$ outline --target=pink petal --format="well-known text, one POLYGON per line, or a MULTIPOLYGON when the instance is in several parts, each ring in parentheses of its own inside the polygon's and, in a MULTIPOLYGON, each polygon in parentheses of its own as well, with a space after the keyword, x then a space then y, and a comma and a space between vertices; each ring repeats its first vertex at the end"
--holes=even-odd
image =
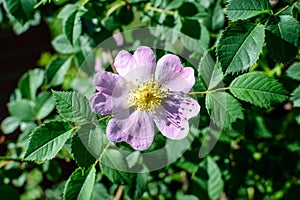
POLYGON ((151 78, 151 74, 154 74, 155 69, 156 61, 155 55, 151 48, 143 46, 138 47, 133 55, 128 52, 123 50, 118 53, 115 59, 114 66, 115 66, 118 73, 122 76, 128 80, 132 81, 136 81, 136 79, 144 81, 151 78))
POLYGON ((185 93, 189 92, 195 83, 194 72, 193 68, 189 67, 183 67, 181 64, 179 57, 175 55, 167 54, 158 60, 155 75, 156 80, 162 84, 164 84, 164 88, 169 89, 172 91, 184 92, 185 93))
POLYGON ((93 95, 90 99, 90 104, 92 111, 98 114, 104 115, 107 114, 112 114, 123 111, 124 110, 128 110, 126 106, 127 102, 126 98, 128 94, 128 89, 124 79, 121 77, 119 75, 103 71, 105 72, 97 73, 94 77, 94 84, 99 92, 93 95))
POLYGON ((128 118, 123 118, 119 119, 117 115, 109 121, 106 131, 106 133, 110 141, 117 142, 121 142, 123 141, 129 143, 133 149, 138 150, 144 150, 150 147, 153 141, 154 137, 154 126, 153 121, 147 113, 138 111, 135 111, 129 115, 128 118))
POLYGON ((188 120, 191 118, 196 116, 200 111, 200 106, 197 101, 191 98, 185 98, 178 95, 169 95, 169 97, 163 102, 161 106, 153 116, 154 122, 155 120, 156 125, 161 133, 168 138, 176 140, 180 140, 187 136, 189 132, 189 127, 188 120))

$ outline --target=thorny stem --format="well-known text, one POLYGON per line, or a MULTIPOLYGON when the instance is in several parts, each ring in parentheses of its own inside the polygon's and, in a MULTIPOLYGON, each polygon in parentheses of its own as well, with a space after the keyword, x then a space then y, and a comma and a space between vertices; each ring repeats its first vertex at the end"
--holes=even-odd
POLYGON ((144 8, 147 10, 151 10, 156 12, 163 13, 171 15, 175 15, 178 13, 175 11, 167 10, 154 7, 150 5, 148 5, 144 8))
POLYGON ((230 89, 231 88, 227 87, 225 88, 219 88, 211 90, 204 91, 192 92, 191 92, 187 94, 191 94, 198 95, 196 94, 202 95, 217 91, 222 91, 230 89))

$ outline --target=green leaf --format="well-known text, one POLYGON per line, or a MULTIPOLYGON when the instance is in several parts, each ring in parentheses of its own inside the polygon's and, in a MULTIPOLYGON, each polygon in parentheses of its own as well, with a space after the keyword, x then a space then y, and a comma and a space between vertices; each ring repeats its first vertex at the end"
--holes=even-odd
POLYGON ((8 105, 8 109, 11 115, 17 118, 21 121, 22 121, 26 122, 35 120, 36 113, 35 106, 34 102, 28 100, 22 99, 23 100, 14 101, 9 103, 8 105))
POLYGON ((20 122, 19 119, 13 116, 10 116, 6 118, 2 121, 1 126, 1 130, 2 130, 4 134, 9 134, 13 132, 20 126, 20 122))
POLYGON ((96 183, 94 186, 92 197, 91 199, 94 200, 109 199, 109 194, 105 186, 101 183, 96 183))
POLYGON ((258 59, 264 43, 264 25, 256 25, 249 22, 237 22, 231 24, 222 34, 217 47, 217 55, 220 62, 223 70, 226 74, 231 73, 235 73, 239 72, 244 71, 250 68, 258 59))
POLYGON ((300 81, 300 62, 296 62, 294 63, 290 66, 286 72, 288 77, 292 78, 292 79, 300 81))
POLYGON ((198 75, 200 82, 203 85, 206 90, 215 88, 215 87, 219 85, 223 78, 223 75, 220 69, 219 69, 210 55, 210 52, 205 52, 199 63, 198 70, 198 75))
POLYGON ((229 19, 233 21, 240 20, 244 20, 261 14, 266 13, 271 13, 271 4, 270 6, 269 0, 249 0, 241 2, 240 0, 230 0, 226 10, 226 13, 229 19))
POLYGON ((97 120, 96 116, 91 110, 88 99, 84 96, 79 93, 75 92, 63 92, 53 91, 56 107, 60 115, 64 120, 73 122, 77 123, 84 122, 89 122, 97 120))
POLYGON ((37 1, 35 0, 3 0, 3 4, 5 9, 7 13, 11 14, 19 23, 24 24, 25 24, 25 22, 33 18, 34 12, 34 5, 35 5, 37 1))
POLYGON ((271 107, 271 105, 275 103, 279 103, 284 101, 288 98, 287 93, 283 86, 274 79, 261 72, 253 72, 245 74, 240 76, 233 80, 229 87, 232 94, 236 97, 240 99, 260 107, 266 108, 271 107))
POLYGON ((64 19, 63 24, 63 28, 64 32, 68 39, 70 41, 73 46, 79 38, 82 31, 82 26, 81 17, 83 13, 79 11, 77 13, 77 11, 72 13, 64 19))
POLYGON ((206 107, 209 114, 211 118, 219 128, 223 129, 223 128, 231 130, 231 124, 237 121, 237 119, 244 119, 243 109, 238 101, 229 94, 224 92, 211 92, 206 95, 206 107))
POLYGON ((293 95, 291 99, 293 102, 293 106, 296 107, 300 107, 300 86, 299 86, 292 92, 292 96, 293 95))
POLYGON ((64 19, 71 15, 73 13, 77 11, 78 7, 77 5, 73 4, 69 4, 65 5, 59 13, 57 17, 57 18, 64 19))
POLYGON ((72 57, 67 58, 65 57, 58 57, 49 64, 46 69, 46 78, 48 87, 55 86, 57 86, 63 83, 64 79, 65 76, 71 65, 72 59, 72 57))
POLYGON ((191 188, 193 189, 193 193, 199 197, 201 199, 208 199, 215 200, 220 199, 220 197, 223 191, 224 183, 222 179, 222 175, 219 168, 216 163, 212 160, 212 158, 208 156, 200 163, 200 167, 196 174, 192 177, 192 181, 191 188))
POLYGON ((73 157, 74 155, 74 159, 78 165, 79 166, 83 168, 87 168, 91 166, 96 160, 97 159, 93 156, 85 145, 89 145, 88 144, 84 144, 81 138, 80 138, 77 133, 72 139, 72 144, 71 146, 73 157))
POLYGON ((219 199, 223 191, 224 183, 222 179, 221 171, 220 170, 216 163, 213 161, 211 157, 207 157, 207 159, 199 166, 202 166, 207 172, 209 179, 208 177, 207 187, 208 195, 210 199, 215 200, 219 199))
POLYGON ((54 99, 51 94, 50 92, 46 91, 40 93, 36 101, 36 113, 37 111, 36 118, 38 119, 42 119, 49 115, 53 110, 55 108, 55 104, 54 99))
POLYGON ((96 171, 94 166, 92 166, 92 167, 84 171, 83 172, 81 168, 76 169, 72 174, 66 183, 63 195, 63 199, 67 200, 71 200, 75 199, 80 200, 87 200, 91 199, 93 191, 95 180, 96 171))
POLYGON ((36 93, 39 87, 43 84, 44 78, 44 70, 38 69, 33 69, 35 70, 31 70, 23 75, 20 80, 18 84, 18 88, 19 88, 21 92, 23 97, 27 99, 35 100, 36 98, 36 93))
POLYGON ((270 55, 275 61, 282 62, 286 62, 291 60, 297 55, 298 51, 299 42, 300 34, 300 25, 298 21, 292 17, 287 15, 282 15, 279 19, 275 18, 269 21, 268 25, 266 27, 266 41, 268 50, 270 55))
POLYGON ((75 129, 71 127, 66 122, 56 121, 51 121, 37 127, 32 133, 30 137, 28 147, 25 154, 24 159, 27 160, 37 161, 42 162, 46 160, 54 158, 59 151, 65 143, 69 138, 71 134, 75 129))
POLYGON ((52 45, 56 51, 62 54, 72 54, 80 51, 80 48, 77 46, 72 46, 72 45, 68 39, 63 33, 62 35, 58 35, 52 42, 52 45))
POLYGON ((108 177, 108 179, 114 183, 124 185, 131 184, 135 177, 135 174, 126 172, 127 171, 129 171, 128 165, 125 159, 121 153, 117 150, 113 149, 108 149, 104 151, 103 150, 102 158, 100 161, 100 165, 102 172, 103 170, 104 175, 108 177))
POLYGON ((224 24, 225 20, 225 18, 222 6, 218 3, 214 6, 215 7, 209 9, 208 15, 205 19, 204 17, 204 23, 209 30, 216 31, 222 28, 224 24))

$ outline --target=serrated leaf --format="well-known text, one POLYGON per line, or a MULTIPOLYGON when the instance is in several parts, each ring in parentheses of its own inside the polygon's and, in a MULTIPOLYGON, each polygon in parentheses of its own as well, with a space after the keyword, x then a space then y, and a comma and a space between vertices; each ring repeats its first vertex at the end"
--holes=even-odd
POLYGON ((209 178, 208 179, 207 186, 209 199, 216 200, 220 198, 221 194, 223 191, 224 183, 222 179, 222 175, 220 170, 216 163, 210 158, 212 157, 207 157, 206 162, 202 165, 205 169, 206 168, 208 175, 209 178))
POLYGON ((293 95, 291 99, 293 102, 293 106, 296 107, 300 107, 300 86, 299 86, 292 92, 292 96, 293 95))
POLYGON ((71 65, 72 59, 72 57, 67 58, 65 57, 58 57, 50 63, 49 64, 46 68, 46 74, 47 86, 49 87, 53 86, 57 86, 63 83, 64 79, 65 76, 71 65))
POLYGON ((63 199, 67 200, 71 200, 75 199, 80 200, 87 200, 91 199, 93 191, 95 180, 96 171, 94 166, 93 166, 85 171, 84 170, 83 172, 81 168, 76 169, 72 174, 66 183, 63 195, 63 199))
POLYGON ((295 62, 297 63, 294 63, 290 66, 286 72, 288 77, 292 78, 292 79, 300 81, 300 62, 295 62))
POLYGON ((230 0, 228 6, 227 4, 226 13, 229 19, 233 21, 240 20, 244 20, 261 14, 266 13, 271 13, 271 6, 269 2, 269 0, 249 0, 241 2, 240 0, 230 0))
POLYGON ((223 32, 218 44, 217 49, 217 55, 222 67, 224 74, 237 73, 249 69, 258 59, 264 43, 264 25, 256 25, 249 22, 237 22, 232 24, 223 32))
POLYGON ((56 107, 60 115, 64 120, 74 122, 76 123, 85 122, 95 121, 97 119, 96 116, 91 110, 88 99, 82 95, 78 93, 74 92, 61 92, 53 91, 56 107))
POLYGON ((278 18, 275 18, 269 21, 268 25, 266 27, 266 42, 269 54, 276 61, 281 62, 285 62, 289 61, 295 57, 298 52, 298 48, 300 35, 300 25, 298 21, 292 17, 287 15, 283 15, 278 18))
POLYGON ((80 51, 80 48, 77 46, 72 46, 72 45, 68 39, 63 33, 62 35, 58 35, 56 38, 55 37, 51 43, 54 49, 58 52, 64 54, 72 54, 80 51))
POLYGON ((216 65, 216 64, 211 57, 209 52, 205 52, 199 63, 198 70, 198 76, 202 85, 206 90, 211 89, 212 89, 217 86, 222 81, 223 75, 221 71, 216 65))
POLYGON ((26 122, 35 120, 36 113, 35 106, 34 102, 28 100, 22 99, 21 100, 10 102, 8 105, 8 109, 11 115, 17 118, 21 121, 22 121, 26 122))
POLYGON ((83 144, 83 142, 77 133, 72 139, 72 144, 71 146, 72 152, 74 159, 78 165, 79 167, 86 168, 90 167, 96 160, 96 159, 90 152, 85 145, 88 145, 88 142, 87 144, 83 144))
POLYGON ((82 31, 82 25, 81 20, 82 12, 78 11, 71 13, 69 16, 64 19, 63 24, 63 28, 64 32, 68 39, 71 43, 73 46, 79 38, 80 35, 82 31))
POLYGON ((244 119, 244 116, 243 109, 238 101, 229 94, 224 92, 211 92, 206 95, 206 107, 211 119, 212 119, 217 126, 222 129, 231 129, 231 124, 235 122, 236 122, 237 119, 244 119))
POLYGON ((103 152, 102 157, 100 161, 100 165, 101 169, 103 172, 108 178, 108 179, 114 183, 124 185, 131 184, 135 177, 135 174, 126 172, 129 171, 128 165, 125 159, 121 153, 117 150, 113 149, 108 149, 104 151, 103 152))
POLYGON ((55 108, 55 104, 54 99, 51 94, 50 92, 46 91, 42 92, 41 92, 37 98, 36 103, 36 113, 37 111, 36 118, 38 119, 42 119, 49 115, 53 110, 55 108))
POLYGON ((6 118, 2 121, 1 126, 1 130, 2 130, 4 134, 9 134, 13 132, 20 126, 20 122, 19 119, 13 116, 10 116, 6 118))
POLYGON ((255 105, 257 106, 266 108, 271 107, 271 105, 275 103, 279 103, 284 101, 288 98, 287 93, 283 86, 274 79, 261 72, 253 72, 244 74, 238 77, 232 81, 229 88, 231 92, 235 97, 255 105))
POLYGON ((71 127, 66 122, 58 121, 51 121, 37 127, 32 133, 30 137, 28 147, 24 156, 24 160, 29 160, 42 162, 46 160, 54 158, 59 151, 65 143, 69 138, 71 134, 75 129, 71 127))
POLYGON ((23 97, 29 99, 33 100, 36 99, 36 94, 37 90, 42 84, 44 80, 44 70, 38 69, 33 69, 35 70, 31 70, 23 75, 20 80, 18 84, 18 88, 19 88, 21 92, 23 97))

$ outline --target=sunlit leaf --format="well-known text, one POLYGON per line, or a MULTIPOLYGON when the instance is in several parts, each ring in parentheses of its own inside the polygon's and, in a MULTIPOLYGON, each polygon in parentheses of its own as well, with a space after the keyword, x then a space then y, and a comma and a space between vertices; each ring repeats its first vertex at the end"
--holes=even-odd
POLYGON ((84 171, 80 168, 76 169, 69 178, 65 186, 64 192, 63 195, 63 199, 68 200, 72 199, 83 200, 88 200, 92 198, 92 195, 95 181, 95 177, 96 171, 94 166, 92 166, 92 167, 84 171))
POLYGON ((288 74, 286 75, 293 79, 300 81, 300 62, 296 62, 290 66, 286 72, 288 74))
POLYGON ((63 119, 68 121, 77 122, 75 123, 84 122, 96 121, 96 116, 91 110, 88 99, 82 95, 76 92, 63 92, 53 91, 54 98, 55 100, 56 108, 63 119))
POLYGON ((24 160, 29 160, 42 162, 46 160, 54 158, 70 136, 75 130, 71 127, 66 122, 56 121, 51 121, 37 127, 32 133, 30 137, 28 147, 24 156, 24 160))
POLYGON ((219 128, 231 129, 231 124, 237 121, 237 119, 244 119, 243 109, 238 101, 233 97, 229 94, 224 92, 212 92, 208 94, 207 93, 205 103, 206 101, 206 107, 211 118, 219 128))
POLYGON ((268 25, 266 27, 266 39, 267 47, 271 57, 276 61, 281 62, 285 62, 289 61, 295 57, 298 51, 299 42, 300 34, 300 25, 298 21, 292 17, 287 15, 283 15, 278 18, 275 18, 269 21, 268 25))
POLYGON ((232 24, 223 32, 217 47, 217 55, 221 64, 223 70, 225 74, 241 72, 246 70, 250 68, 258 59, 264 43, 264 25, 256 25, 249 22, 237 22, 232 24))
POLYGON ((234 21, 238 20, 242 20, 250 18, 258 15, 264 13, 271 13, 271 6, 269 2, 269 0, 249 0, 241 2, 240 0, 229 0, 229 4, 227 6, 226 13, 230 20, 234 21))
POLYGON ((252 72, 236 77, 238 78, 234 79, 230 85, 230 90, 232 94, 236 97, 240 99, 248 102, 257 106, 266 108, 271 107, 272 104, 276 103, 280 103, 284 101, 288 98, 287 93, 283 86, 274 79, 261 72, 252 72))

